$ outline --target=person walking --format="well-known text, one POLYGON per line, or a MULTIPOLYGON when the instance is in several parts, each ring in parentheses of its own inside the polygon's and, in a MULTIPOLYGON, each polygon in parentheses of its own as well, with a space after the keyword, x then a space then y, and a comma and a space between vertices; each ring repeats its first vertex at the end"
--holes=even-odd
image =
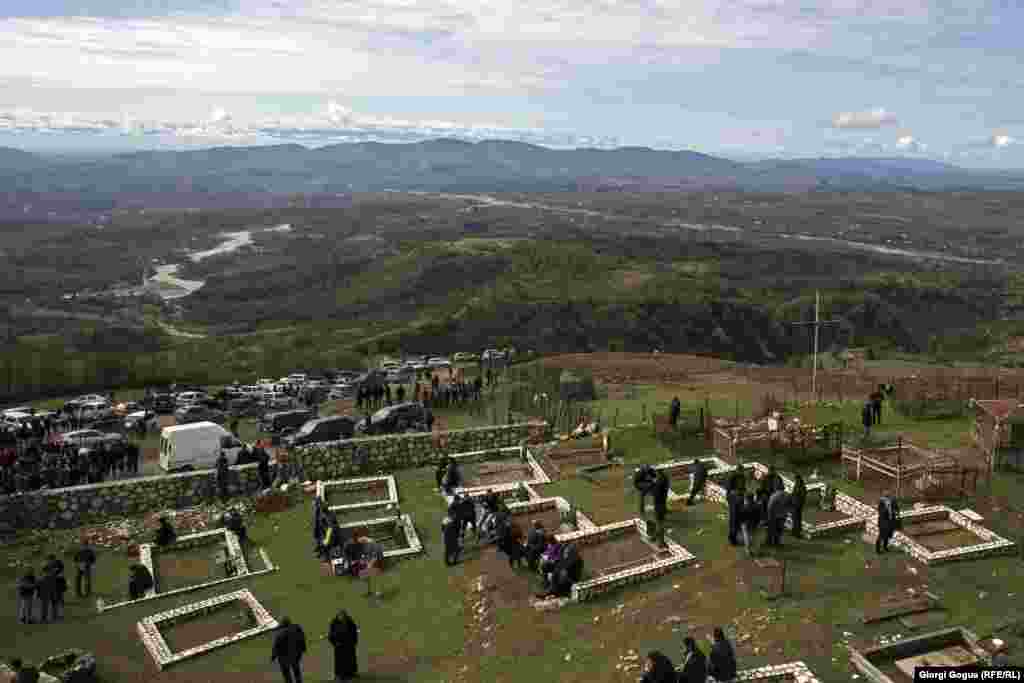
POLYGON ((877 555, 889 551, 889 543, 895 532, 901 525, 899 505, 895 498, 885 494, 879 499, 877 521, 878 533, 875 546, 877 555))
POLYGON ((334 669, 336 682, 349 681, 358 675, 357 647, 359 634, 358 627, 345 610, 341 610, 329 625, 328 640, 334 649, 334 669))
POLYGON ((90 597, 92 590, 92 579, 93 567, 96 562, 96 553, 88 543, 84 543, 75 554, 74 559, 76 563, 76 593, 79 598, 90 597))
POLYGON ((801 475, 797 474, 795 477, 794 487, 791 493, 791 508, 793 523, 792 533, 794 538, 802 538, 803 533, 802 524, 803 510, 806 503, 807 493, 806 485, 801 475))
POLYGON ((277 661, 279 665, 285 683, 302 683, 301 660, 307 649, 304 631, 298 624, 293 624, 289 617, 284 617, 280 623, 280 629, 273 642, 271 662, 277 661))
POLYGON ((672 429, 676 428, 681 411, 681 403, 677 395, 672 400, 670 406, 670 422, 672 429))
POLYGON ((862 423, 864 427, 864 437, 865 439, 869 437, 873 419, 873 410, 871 402, 869 401, 864 404, 862 411, 862 423))
POLYGON ((716 681, 722 683, 735 680, 737 673, 737 667, 734 649, 727 639, 721 627, 716 627, 713 632, 712 643, 708 663, 708 675, 716 681))
POLYGON ((708 469, 706 465, 702 460, 697 458, 694 465, 693 482, 690 494, 686 504, 688 506, 693 506, 696 496, 703 495, 706 484, 708 469))

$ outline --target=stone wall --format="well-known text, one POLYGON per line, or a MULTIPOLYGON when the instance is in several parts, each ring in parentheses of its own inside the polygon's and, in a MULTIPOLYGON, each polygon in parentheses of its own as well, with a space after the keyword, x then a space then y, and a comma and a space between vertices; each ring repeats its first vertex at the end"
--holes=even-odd
MULTIPOLYGON (((165 509, 179 509, 215 500, 218 494, 215 469, 177 474, 138 478, 0 497, 0 518, 27 528, 67 528, 165 509)), ((375 437, 307 446, 294 451, 307 479, 338 479, 357 474, 351 460, 355 448, 367 447, 369 467, 372 471, 391 472, 435 463, 441 454, 492 449, 519 445, 539 429, 548 430, 549 426, 526 423, 441 432, 446 443, 441 451, 435 443, 436 434, 426 433, 375 437)), ((256 463, 231 467, 229 489, 232 495, 250 495, 260 489, 257 467, 256 463)))
POLYGON ((358 448, 365 447, 368 452, 367 471, 372 472, 390 472, 436 464, 443 455, 518 446, 529 438, 531 431, 537 431, 538 424, 517 424, 457 430, 442 433, 446 443, 437 444, 437 433, 419 433, 373 437, 317 444, 295 449, 292 454, 302 468, 306 478, 313 480, 341 479, 365 473, 353 464, 353 455, 358 448))
MULTIPOLYGON (((159 510, 185 508, 213 500, 217 496, 216 471, 211 469, 177 474, 138 478, 50 490, 43 490, 22 494, 0 497, 0 515, 8 519, 20 519, 25 521, 25 526, 36 528, 65 528, 105 521, 113 517, 131 516, 159 510)), ((261 489, 256 463, 230 467, 229 490, 233 495, 249 495, 261 489)))

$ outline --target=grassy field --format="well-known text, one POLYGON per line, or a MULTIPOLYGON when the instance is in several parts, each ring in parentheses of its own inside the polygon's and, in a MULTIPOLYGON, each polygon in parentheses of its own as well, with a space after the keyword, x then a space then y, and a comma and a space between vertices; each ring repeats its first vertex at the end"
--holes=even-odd
MULTIPOLYGON (((684 633, 704 639, 714 626, 725 625, 736 637, 741 668, 803 659, 826 681, 850 676, 845 643, 870 644, 883 634, 912 633, 897 623, 864 627, 858 615, 883 594, 910 588, 937 593, 948 612, 947 624, 968 626, 983 636, 994 630, 1020 652, 1024 642, 1011 622, 1021 609, 1015 586, 1024 578, 1024 564, 1018 556, 926 568, 898 552, 880 557, 857 535, 812 541, 790 540, 777 553, 787 559, 787 597, 766 602, 755 589, 752 563, 726 543, 725 509, 712 503, 672 507, 668 519, 671 536, 698 557, 697 565, 556 613, 538 612, 527 603, 537 581, 514 571, 490 548, 478 551, 470 541, 463 563, 451 569, 444 566, 440 530, 445 504, 433 487, 433 468, 396 472, 402 511, 412 515, 426 553, 397 563, 373 582, 380 598, 367 598, 365 582, 325 575, 311 551, 310 500, 284 513, 255 516, 249 534, 281 568, 279 572, 230 585, 232 590, 247 586, 276 617, 289 616, 305 627, 310 646, 305 664, 308 680, 330 680, 331 650, 322 637, 336 609, 347 608, 363 630, 358 655, 367 680, 410 681, 621 681, 634 678, 614 668, 621 655, 659 647, 677 661, 684 633), (475 625, 473 584, 482 573, 498 584, 487 632, 475 625)), ((71 596, 66 623, 17 627, 0 646, 0 657, 37 661, 67 646, 98 652, 103 683, 130 681, 220 680, 233 674, 250 681, 279 680, 275 667, 269 663, 270 635, 256 638, 158 673, 134 632, 139 618, 229 590, 223 587, 99 615, 71 596)), ((628 465, 590 480, 573 476, 574 468, 566 468, 560 481, 540 487, 541 496, 564 496, 599 525, 637 516, 638 500, 628 478, 635 465, 709 453, 704 440, 686 438, 670 446, 655 437, 649 424, 617 430, 614 441, 628 465)), ((707 395, 714 415, 748 414, 759 400, 747 386, 726 384, 688 387, 637 386, 634 392, 597 401, 594 407, 607 415, 618 411, 620 426, 665 409, 677 393, 688 407, 702 406, 707 395)), ((1021 535, 1021 516, 1012 507, 1024 492, 1022 476, 1001 473, 979 496, 962 502, 986 515, 986 526, 1015 540, 1021 535)), ((964 443, 966 420, 917 422, 897 416, 887 405, 882 430, 930 447, 954 447, 964 443)), ((6 610, 13 616, 17 558, 41 566, 46 550, 35 541, 5 546, 0 574, 6 610)), ((125 597, 130 559, 124 552, 103 552, 98 563, 96 592, 109 601, 125 597)), ((451 427, 488 424, 508 406, 501 387, 485 409, 435 411, 451 427)), ((804 420, 859 422, 859 402, 800 410, 804 420)), ((856 482, 844 482, 836 463, 822 463, 819 473, 853 496, 867 493, 856 482)), ((773 456, 759 451, 749 455, 767 463, 773 456)), ((782 472, 793 474, 788 462, 778 457, 782 472)), ((673 487, 682 494, 687 484, 680 480, 673 487)))

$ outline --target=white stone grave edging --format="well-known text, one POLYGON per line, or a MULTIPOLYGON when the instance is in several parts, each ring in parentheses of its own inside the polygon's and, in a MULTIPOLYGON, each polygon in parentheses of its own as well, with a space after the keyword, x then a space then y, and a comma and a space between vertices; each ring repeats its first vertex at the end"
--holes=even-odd
POLYGON ((144 644, 160 670, 179 662, 272 630, 277 628, 279 624, 257 600, 249 590, 244 589, 160 613, 143 619, 137 623, 137 630, 144 644), (257 621, 256 627, 179 652, 172 652, 159 630, 159 625, 165 622, 182 620, 190 615, 203 613, 223 604, 236 601, 244 603, 253 613, 257 621))
MULTIPOLYGON (((233 581, 264 575, 277 571, 278 567, 274 565, 265 549, 261 547, 258 551, 265 565, 264 569, 257 571, 250 571, 236 534, 226 529, 219 529, 179 538, 179 541, 202 535, 216 535, 222 531, 226 533, 228 540, 228 550, 235 559, 237 572, 235 575, 168 591, 160 592, 154 589, 148 590, 144 596, 137 600, 129 600, 111 604, 101 604, 98 608, 99 613, 122 607, 135 605, 157 599, 197 591, 233 581)), ((156 582, 157 577, 153 565, 152 552, 153 544, 142 544, 140 548, 140 563, 147 567, 156 582)))
MULTIPOLYGON (((383 551, 383 556, 388 559, 405 557, 422 553, 423 547, 409 513, 401 515, 367 520, 356 521, 339 524, 339 528, 351 528, 380 526, 386 524, 397 524, 405 535, 408 547, 399 549, 383 551)), ((340 558, 331 561, 332 567, 336 567, 344 562, 340 558)))
POLYGON ((779 665, 774 665, 739 671, 734 681, 738 683, 745 681, 792 681, 796 683, 822 683, 819 679, 803 661, 797 661, 779 665))
MULTIPOLYGON (((525 490, 528 495, 530 500, 541 499, 540 495, 528 484, 524 482, 511 482, 513 483, 500 484, 490 487, 466 489, 456 489, 456 492, 464 495, 474 500, 481 499, 491 490, 498 495, 500 499, 505 499, 513 497, 520 490, 525 490)), ((455 496, 453 495, 442 494, 449 506, 454 502, 455 496)))
MULTIPOLYGON (((571 600, 575 602, 585 601, 621 586, 653 579, 696 560, 695 556, 678 543, 666 538, 667 549, 672 556, 664 560, 657 560, 601 577, 575 583, 572 587, 571 600)), ((594 545, 631 531, 639 532, 645 540, 650 540, 647 535, 646 522, 640 519, 633 519, 624 521, 555 535, 556 540, 561 543, 574 543, 580 545, 594 545)))
POLYGON ((386 507, 398 504, 398 497, 396 481, 393 475, 384 476, 331 480, 318 480, 316 494, 329 511, 341 512, 386 507), (326 491, 330 488, 345 490, 358 490, 372 488, 374 484, 382 481, 386 482, 388 492, 386 499, 377 500, 345 505, 327 505, 326 491))

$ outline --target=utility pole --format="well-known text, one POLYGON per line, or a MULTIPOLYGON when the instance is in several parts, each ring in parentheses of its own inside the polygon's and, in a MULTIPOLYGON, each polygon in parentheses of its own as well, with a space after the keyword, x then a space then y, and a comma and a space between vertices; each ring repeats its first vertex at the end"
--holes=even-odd
POLYGON ((817 360, 819 341, 819 331, 821 325, 838 324, 843 321, 835 320, 824 321, 820 320, 820 294, 816 289, 815 320, 812 322, 805 322, 791 323, 794 325, 814 325, 814 331, 813 361, 812 370, 812 400, 816 402, 817 398, 816 391, 816 380, 817 360))

